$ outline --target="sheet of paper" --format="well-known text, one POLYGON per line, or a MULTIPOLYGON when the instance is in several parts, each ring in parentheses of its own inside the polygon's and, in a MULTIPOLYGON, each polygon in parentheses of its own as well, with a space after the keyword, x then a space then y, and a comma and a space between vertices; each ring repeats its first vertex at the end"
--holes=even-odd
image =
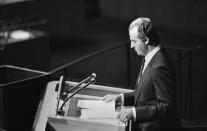
POLYGON ((106 103, 104 101, 98 100, 79 100, 77 104, 77 106, 81 108, 81 116, 80 116, 81 118, 94 119, 113 120, 117 120, 117 112, 115 110, 115 101, 110 102, 106 103))

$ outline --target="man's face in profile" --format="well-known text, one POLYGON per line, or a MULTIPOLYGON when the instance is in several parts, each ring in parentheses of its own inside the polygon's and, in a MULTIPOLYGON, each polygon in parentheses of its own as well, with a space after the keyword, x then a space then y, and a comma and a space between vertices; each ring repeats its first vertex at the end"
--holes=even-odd
POLYGON ((146 46, 147 46, 145 42, 139 38, 138 37, 137 27, 134 27, 130 29, 129 32, 130 39, 131 43, 129 44, 131 44, 131 48, 134 48, 137 54, 143 56, 145 56, 146 52, 145 54, 146 50, 146 46))

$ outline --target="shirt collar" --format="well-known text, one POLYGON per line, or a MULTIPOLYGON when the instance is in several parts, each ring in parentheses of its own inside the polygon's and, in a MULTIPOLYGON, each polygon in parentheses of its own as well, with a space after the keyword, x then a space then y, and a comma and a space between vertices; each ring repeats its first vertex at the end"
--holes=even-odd
POLYGON ((147 63, 148 64, 153 57, 160 49, 161 48, 159 44, 158 46, 157 46, 150 52, 145 56, 145 63, 147 63))

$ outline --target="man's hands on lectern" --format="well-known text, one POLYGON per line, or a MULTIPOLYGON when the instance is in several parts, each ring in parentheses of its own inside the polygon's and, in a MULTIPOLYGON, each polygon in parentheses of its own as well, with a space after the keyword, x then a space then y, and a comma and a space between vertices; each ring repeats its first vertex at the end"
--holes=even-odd
POLYGON ((126 108, 124 109, 120 109, 122 110, 118 113, 117 118, 121 121, 125 122, 131 119, 132 119, 133 115, 133 109, 131 108, 126 108))
MULTIPOLYGON (((127 108, 123 106, 122 105, 121 111, 118 113, 117 118, 121 121, 125 122, 132 118, 133 116, 133 108, 127 108)), ((105 96, 102 98, 103 101, 108 102, 119 100, 121 99, 121 94, 109 94, 105 96)))
POLYGON ((102 98, 103 101, 108 102, 115 101, 119 99, 121 99, 121 94, 109 94, 105 96, 102 98))

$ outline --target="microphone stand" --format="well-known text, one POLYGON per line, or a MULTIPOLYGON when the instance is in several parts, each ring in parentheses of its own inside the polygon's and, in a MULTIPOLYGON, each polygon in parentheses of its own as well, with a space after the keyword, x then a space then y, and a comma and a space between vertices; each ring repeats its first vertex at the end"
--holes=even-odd
POLYGON ((81 87, 78 89, 67 98, 63 103, 57 113, 58 113, 58 114, 63 116, 65 112, 64 112, 62 108, 63 108, 63 107, 70 98, 71 98, 76 94, 82 90, 89 85, 93 83, 95 83, 95 78, 93 77, 89 77, 91 78, 87 78, 78 84, 79 85, 75 86, 76 87, 71 89, 72 90, 73 89, 74 91, 75 88, 80 86, 80 85, 84 83, 83 81, 85 81, 87 79, 89 79, 89 81, 87 80, 89 82, 85 83, 87 84, 85 85, 82 87, 81 87))

